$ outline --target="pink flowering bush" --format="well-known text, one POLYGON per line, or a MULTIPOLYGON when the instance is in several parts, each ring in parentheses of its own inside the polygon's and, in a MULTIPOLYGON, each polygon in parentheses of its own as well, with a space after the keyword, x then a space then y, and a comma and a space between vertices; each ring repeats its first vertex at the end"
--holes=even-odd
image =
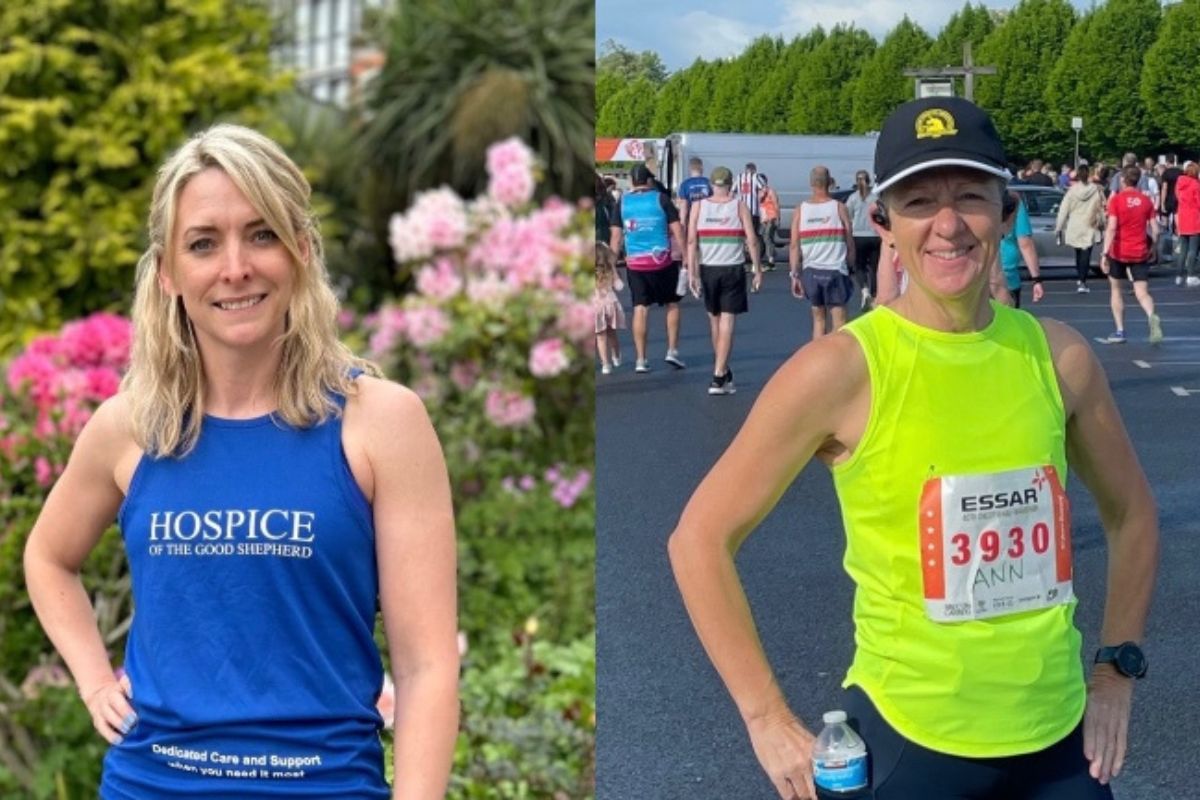
POLYGON ((519 139, 493 144, 488 153, 489 190, 479 198, 464 201, 445 188, 422 193, 407 211, 392 217, 390 239, 395 259, 415 276, 415 292, 382 307, 367 322, 370 356, 426 399, 444 445, 459 498, 484 494, 488 486, 515 472, 539 472, 552 463, 590 464, 593 457, 593 393, 591 354, 594 343, 594 321, 589 292, 591 249, 588 211, 553 198, 540 206, 530 205, 537 178, 534 156, 519 139))
POLYGON ((43 493, 64 468, 72 444, 97 406, 117 391, 123 371, 128 367, 132 329, 127 319, 104 312, 67 324, 58 335, 44 335, 35 339, 7 365, 0 394, 0 503, 13 496, 43 493))
POLYGON ((508 644, 508 636, 528 618, 538 617, 549 640, 567 642, 592 631, 594 496, 591 473, 594 457, 593 371, 594 319, 590 301, 593 253, 590 210, 553 198, 540 205, 532 204, 538 168, 528 147, 515 138, 495 145, 488 152, 489 188, 483 196, 463 201, 445 188, 422 194, 390 223, 391 246, 398 264, 414 276, 414 292, 380 308, 363 322, 371 357, 425 400, 446 453, 457 506, 460 546, 461 618, 464 631, 487 652, 508 644))

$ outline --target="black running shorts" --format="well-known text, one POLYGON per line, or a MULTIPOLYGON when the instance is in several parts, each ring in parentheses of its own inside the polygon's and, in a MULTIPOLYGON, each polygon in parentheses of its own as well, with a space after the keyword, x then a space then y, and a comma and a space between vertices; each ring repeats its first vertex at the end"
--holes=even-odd
POLYGON ((870 790, 861 794, 874 800, 1040 800, 1112 800, 1112 790, 1091 777, 1083 753, 1082 723, 1063 739, 1041 751, 1014 756, 989 758, 972 758, 949 755, 928 749, 906 739, 885 721, 862 689, 854 685, 844 691, 842 702, 850 724, 865 741, 869 755, 870 790))
POLYGON ((716 315, 722 313, 742 314, 748 310, 748 303, 746 286, 747 282, 743 264, 732 266, 701 266, 700 275, 705 307, 709 314, 716 315))
POLYGON ((845 306, 854 292, 851 279, 837 270, 805 268, 801 272, 801 282, 805 295, 814 307, 845 306))
POLYGON ((627 269, 627 280, 632 294, 632 306, 664 305, 678 303, 682 297, 676 293, 680 267, 679 261, 658 270, 646 271, 627 269))

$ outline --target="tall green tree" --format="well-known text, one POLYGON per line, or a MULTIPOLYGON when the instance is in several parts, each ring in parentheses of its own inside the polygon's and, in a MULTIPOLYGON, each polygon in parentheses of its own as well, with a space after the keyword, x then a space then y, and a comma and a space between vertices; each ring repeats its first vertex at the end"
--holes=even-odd
POLYGON ((143 231, 156 166, 196 128, 232 116, 251 123, 262 120, 246 110, 283 89, 285 81, 271 78, 268 51, 271 23, 265 4, 223 0, 172 4, 169 12, 160 0, 125 0, 119 3, 27 0, 0 4, 0 143, 4 164, 0 185, 0 353, 31 332, 56 326, 61 320, 98 309, 126 305, 132 286, 132 270, 144 246, 143 231))
MULTIPOLYGON (((973 59, 978 60, 981 44, 995 27, 992 13, 983 4, 973 5, 968 2, 958 11, 953 14, 924 55, 921 66, 930 67, 940 67, 962 64, 964 44, 969 42, 972 46, 973 59)), ((956 79, 956 84, 961 85, 961 79, 956 79)))
POLYGON ((914 78, 903 76, 903 69, 918 66, 933 40, 905 15, 870 58, 866 60, 858 79, 854 85, 851 123, 853 132, 858 133, 879 130, 885 117, 898 105, 912 98, 914 78))
POLYGON ((1200 0, 1183 0, 1166 8, 1164 21, 1157 39, 1146 53, 1140 86, 1140 93, 1149 115, 1163 131, 1169 145, 1195 148, 1198 139, 1197 122, 1200 118, 1200 35, 1200 0))
POLYGON ((760 81, 751 97, 747 113, 761 120, 757 128, 765 133, 791 133, 789 125, 790 110, 797 79, 809 55, 827 38, 824 28, 819 25, 803 36, 794 38, 782 51, 774 69, 760 81))
POLYGON ((629 81, 619 74, 611 71, 605 72, 597 70, 594 107, 598 118, 601 111, 612 96, 628 85, 629 81))
MULTIPOLYGON (((1047 124, 1049 111, 1045 98, 1049 78, 1075 21, 1075 12, 1067 0, 1023 0, 981 44, 977 62, 997 67, 997 74, 977 78, 976 101, 990 112, 1004 141, 1008 158, 1017 160, 1066 154, 1073 143, 1073 135, 1069 129, 1062 131, 1047 124)), ((1114 46, 1111 40, 1106 45, 1114 46)))
POLYGON ((683 130, 681 125, 690 90, 689 76, 686 70, 681 70, 674 73, 659 90, 655 102, 654 111, 650 128, 650 136, 663 137, 675 131, 683 130))
POLYGON ((762 36, 751 43, 742 64, 743 76, 741 116, 734 130, 750 133, 768 133, 773 132, 776 109, 763 103, 764 91, 768 89, 770 78, 783 68, 786 50, 782 38, 762 36))
POLYGON ((1146 155, 1162 141, 1162 135, 1156 119, 1148 112, 1141 93, 1142 63, 1157 38, 1162 15, 1158 0, 1110 0, 1089 14, 1086 26, 1079 26, 1068 38, 1060 60, 1052 72, 1046 93, 1050 127, 1070 133, 1070 116, 1083 116, 1086 121, 1083 134, 1094 155, 1113 155, 1130 150, 1146 155))
POLYGON ((596 134, 600 136, 609 136, 642 138, 650 135, 655 109, 656 91, 654 85, 645 77, 636 80, 613 96, 606 104, 597 123, 596 134))
POLYGON ((876 42, 867 32, 852 26, 838 24, 829 35, 805 60, 802 68, 795 78, 796 86, 790 110, 789 127, 793 132, 811 134, 845 134, 851 130, 852 86, 863 66, 876 49, 876 42))
POLYGON ((613 40, 609 39, 600 45, 600 54, 596 61, 597 75, 611 74, 619 77, 627 84, 644 77, 656 86, 661 85, 667 78, 667 70, 660 57, 656 52, 650 51, 634 52, 613 40))
POLYGON ((689 86, 688 99, 684 109, 683 122, 681 129, 687 131, 708 131, 709 112, 712 102, 715 81, 719 68, 717 64, 697 59, 688 70, 689 76, 689 86))

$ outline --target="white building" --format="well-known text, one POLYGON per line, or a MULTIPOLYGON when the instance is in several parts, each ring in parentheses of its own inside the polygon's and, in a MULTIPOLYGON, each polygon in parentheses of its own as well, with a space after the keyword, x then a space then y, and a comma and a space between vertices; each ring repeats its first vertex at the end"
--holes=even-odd
POLYGON ((383 61, 383 54, 373 48, 368 48, 362 38, 364 10, 388 5, 393 0, 273 0, 277 23, 284 39, 273 50, 277 65, 297 71, 297 87, 319 101, 345 106, 354 99, 364 80, 376 71, 383 61))

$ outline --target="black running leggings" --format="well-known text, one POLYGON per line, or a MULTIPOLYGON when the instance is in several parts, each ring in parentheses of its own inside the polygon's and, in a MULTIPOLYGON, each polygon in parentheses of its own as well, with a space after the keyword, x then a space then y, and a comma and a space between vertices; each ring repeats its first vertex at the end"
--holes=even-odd
POLYGON ((1090 259, 1092 247, 1090 246, 1086 248, 1074 248, 1076 269, 1077 273, 1077 281, 1086 284, 1090 269, 1090 259))
POLYGON ((930 750, 905 739, 882 718, 866 694, 857 686, 843 691, 843 702, 849 723, 863 738, 868 749, 871 790, 855 796, 877 800, 1113 800, 1112 790, 1091 777, 1083 752, 1082 723, 1063 739, 1041 751, 1017 756, 989 758, 958 757, 930 750))

